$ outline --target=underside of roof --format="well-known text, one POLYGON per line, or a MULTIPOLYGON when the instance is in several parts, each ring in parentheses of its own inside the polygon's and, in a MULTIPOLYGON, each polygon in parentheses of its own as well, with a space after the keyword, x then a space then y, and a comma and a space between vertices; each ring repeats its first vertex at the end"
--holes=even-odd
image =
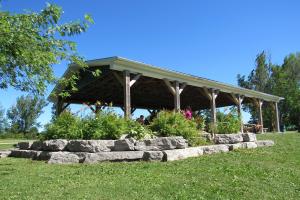
MULTIPOLYGON (((125 70, 129 71, 132 78, 138 74, 142 75, 130 89, 131 95, 131 106, 135 108, 156 109, 174 109, 174 97, 167 87, 164 80, 168 80, 171 84, 176 80, 182 85, 186 85, 180 96, 182 109, 190 105, 194 110, 209 108, 210 103, 201 90, 204 88, 213 89, 220 92, 216 101, 217 107, 235 105, 231 98, 231 94, 244 96, 244 103, 250 102, 254 99, 259 99, 270 102, 278 102, 284 98, 268 94, 242 88, 194 76, 176 72, 133 61, 118 57, 111 57, 102 59, 86 61, 90 68, 99 68, 102 72, 100 77, 94 77, 89 71, 80 71, 80 79, 77 84, 78 88, 77 92, 71 94, 71 96, 63 100, 68 103, 93 103, 97 101, 104 103, 111 103, 115 106, 123 107, 124 97, 123 87, 119 80, 116 78, 116 74, 122 77, 125 70)), ((73 70, 78 70, 78 67, 71 65, 63 76, 68 77, 73 70)), ((59 92, 60 88, 57 84, 53 92, 59 92)), ((48 97, 52 102, 56 102, 56 99, 48 97)))

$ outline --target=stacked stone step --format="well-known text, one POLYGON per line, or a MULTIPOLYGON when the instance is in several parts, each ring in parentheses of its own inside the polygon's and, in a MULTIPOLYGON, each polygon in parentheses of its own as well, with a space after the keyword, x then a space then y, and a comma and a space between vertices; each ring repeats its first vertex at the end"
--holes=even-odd
MULTIPOLYGON (((132 138, 119 140, 64 140, 60 139, 56 140, 37 141, 31 142, 22 142, 18 143, 19 149, 13 150, 9 153, 2 154, 5 156, 28 158, 35 160, 44 160, 48 163, 59 163, 63 164, 76 163, 94 163, 106 161, 170 161, 183 159, 191 157, 196 157, 207 154, 222 153, 241 148, 253 148, 265 146, 270 146, 274 145, 274 141, 257 141, 255 134, 222 134, 216 135, 215 140, 216 145, 212 145, 195 147, 188 147, 187 141, 181 137, 160 137, 152 139, 148 139, 137 141, 132 138)), ((2 155, 0 151, 0 157, 2 155)))
POLYGON ((93 163, 105 161, 136 161, 149 159, 144 154, 147 150, 151 150, 159 152, 162 154, 161 150, 167 150, 187 148, 187 141, 181 137, 161 137, 153 139, 149 139, 141 141, 137 141, 132 138, 120 140, 60 140, 62 139, 52 140, 28 142, 20 142, 18 145, 19 149, 12 150, 10 156, 13 157, 30 158, 34 160, 45 160, 49 163, 93 163))

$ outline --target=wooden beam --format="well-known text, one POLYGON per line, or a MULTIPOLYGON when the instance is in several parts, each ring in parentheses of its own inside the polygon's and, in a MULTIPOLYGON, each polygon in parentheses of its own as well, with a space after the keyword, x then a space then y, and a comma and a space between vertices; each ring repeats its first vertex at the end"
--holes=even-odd
POLYGON ((155 110, 147 109, 148 112, 152 115, 154 111, 155 110))
POLYGON ((136 109, 137 108, 131 108, 131 114, 133 114, 136 109))
POLYGON ((140 78, 142 74, 137 74, 130 82, 130 87, 135 84, 136 81, 140 78))
POLYGON ((173 95, 175 95, 176 91, 175 93, 175 90, 171 84, 169 80, 165 79, 162 80, 165 82, 165 83, 168 89, 172 94, 173 95))
POLYGON ((278 103, 277 102, 274 103, 275 105, 274 104, 275 108, 275 127, 277 132, 280 132, 280 123, 279 116, 278 103))
POLYGON ((231 93, 229 94, 231 98, 234 103, 234 104, 239 105, 239 95, 238 95, 231 93))
POLYGON ((88 103, 83 102, 83 105, 87 106, 88 107, 89 107, 92 112, 96 113, 96 110, 92 107, 93 106, 88 103))
POLYGON ((180 95, 186 86, 188 84, 184 83, 180 86, 179 82, 178 81, 174 81, 174 85, 173 87, 169 80, 165 79, 163 79, 167 87, 174 97, 174 107, 175 111, 180 111, 180 95))
POLYGON ((183 83, 180 87, 179 92, 179 94, 181 94, 186 86, 187 86, 187 83, 183 83))
POLYGON ((176 81, 174 83, 175 92, 174 99, 174 107, 176 112, 180 111, 180 88, 179 83, 180 82, 176 81))
POLYGON ((71 104, 69 103, 65 103, 63 107, 62 108, 62 112, 71 104))
POLYGON ((113 74, 121 85, 124 86, 124 81, 122 77, 116 72, 113 72, 113 74))
POLYGON ((86 82, 81 85, 78 85, 77 90, 78 91, 79 91, 88 86, 92 84, 93 83, 94 83, 101 78, 101 77, 102 76, 98 77, 94 79, 93 79, 90 81, 86 82))
POLYGON ((123 73, 123 79, 124 83, 123 81, 124 97, 124 111, 125 109, 124 114, 125 118, 131 118, 131 103, 130 86, 130 72, 126 70, 123 73))
POLYGON ((212 97, 210 91, 205 87, 201 88, 203 89, 199 88, 198 91, 210 101, 212 100, 212 97))

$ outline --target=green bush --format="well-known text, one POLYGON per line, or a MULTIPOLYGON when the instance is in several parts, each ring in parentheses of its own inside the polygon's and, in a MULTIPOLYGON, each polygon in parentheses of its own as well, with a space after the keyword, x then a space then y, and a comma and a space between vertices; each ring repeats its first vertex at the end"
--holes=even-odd
POLYGON ((219 112, 217 114, 217 120, 216 133, 221 134, 228 134, 235 133, 239 132, 241 127, 241 123, 240 119, 236 110, 232 110, 227 114, 226 114, 219 112))
POLYGON ((197 129, 204 131, 202 130, 204 130, 206 125, 205 120, 203 117, 199 116, 195 116, 193 120, 194 120, 197 125, 197 129))
POLYGON ((71 113, 68 111, 66 111, 62 113, 50 123, 45 126, 45 139, 81 139, 82 137, 82 129, 83 131, 82 123, 79 117, 75 116, 71 113))
POLYGON ((191 139, 199 136, 199 131, 197 128, 197 124, 192 120, 187 120, 183 114, 178 112, 160 111, 157 116, 150 125, 150 129, 158 134, 158 136, 182 136, 186 139, 191 139))
POLYGON ((142 125, 136 121, 128 120, 127 123, 127 131, 128 137, 130 137, 134 138, 138 140, 142 139, 146 137, 152 137, 153 135, 152 131, 146 126, 142 125))
POLYGON ((85 119, 83 119, 83 139, 116 139, 120 138, 120 136, 126 132, 127 128, 127 124, 125 120, 121 117, 111 111, 100 111, 95 117, 91 117, 91 116, 85 119))

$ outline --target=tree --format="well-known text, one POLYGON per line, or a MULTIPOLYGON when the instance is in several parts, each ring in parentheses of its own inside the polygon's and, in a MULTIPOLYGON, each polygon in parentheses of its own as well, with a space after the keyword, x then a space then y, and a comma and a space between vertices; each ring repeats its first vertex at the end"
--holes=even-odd
MULTIPOLYGON (((238 81, 238 85, 245 88, 254 90, 267 93, 272 93, 271 88, 272 88, 271 75, 272 75, 271 71, 272 65, 271 61, 267 59, 267 55, 265 51, 263 51, 256 56, 255 65, 255 69, 253 69, 246 79, 246 77, 239 74, 238 75, 237 77, 238 81)), ((275 115, 274 110, 270 105, 264 104, 263 109, 264 116, 263 119, 264 126, 269 128, 270 130, 274 130, 275 126, 275 124, 273 123, 275 115)), ((251 120, 249 120, 253 123, 257 123, 258 119, 258 108, 255 104, 251 103, 243 106, 243 109, 251 114, 251 120)))
POLYGON ((279 103, 280 115, 281 120, 286 126, 291 127, 296 126, 300 131, 300 54, 298 53, 296 54, 290 54, 289 56, 285 57, 284 62, 281 67, 279 66, 273 67, 272 72, 273 70, 272 82, 273 80, 273 87, 272 92, 276 95, 284 97, 285 99, 279 103))
POLYGON ((22 96, 18 98, 17 99, 16 105, 11 106, 8 110, 7 112, 7 116, 10 122, 10 126, 12 131, 14 132, 23 133, 27 133, 32 129, 38 127, 39 125, 37 122, 37 118, 43 113, 42 109, 47 105, 46 101, 42 98, 37 96, 26 95, 28 96, 22 96))
MULTIPOLYGON (((65 39, 65 37, 74 36, 86 31, 90 23, 94 23, 92 19, 88 14, 83 21, 77 21, 63 24, 59 23, 63 11, 61 7, 53 4, 49 4, 40 12, 28 12, 24 14, 15 14, 8 12, 0 11, 0 88, 6 88, 10 86, 21 91, 29 91, 38 94, 43 94, 48 83, 54 83, 56 79, 53 74, 53 65, 59 63, 64 60, 75 63, 84 68, 86 65, 81 57, 77 54, 76 45, 74 42, 65 39)), ((78 79, 77 74, 73 74, 68 79, 61 80, 62 84, 68 85, 70 90, 75 90, 76 80, 78 79)), ((61 96, 67 95, 69 91, 62 91, 61 96)))
POLYGON ((270 89, 269 80, 270 76, 271 76, 270 72, 271 68, 272 65, 270 61, 267 61, 267 56, 265 51, 263 51, 256 56, 255 65, 255 69, 253 69, 249 75, 248 74, 247 81, 245 76, 240 76, 242 75, 238 74, 238 84, 242 87, 243 87, 254 90, 264 92, 270 89))
POLYGON ((0 134, 4 132, 7 127, 8 126, 6 117, 5 116, 5 110, 0 104, 0 134))
MULTIPOLYGON (((257 56, 256 63, 256 69, 252 71, 246 80, 245 76, 238 75, 238 84, 242 87, 268 93, 286 98, 279 103, 280 119, 281 123, 289 127, 296 127, 300 130, 300 60, 300 54, 291 54, 284 59, 284 63, 280 66, 281 65, 273 65, 270 61, 266 62, 265 55, 263 51, 262 53, 257 56)), ((264 125, 269 128, 274 130, 274 121, 275 115, 274 108, 268 105, 263 107, 264 117, 264 125)), ((255 106, 249 104, 244 106, 244 110, 249 111, 252 115, 251 120, 257 121, 256 117, 257 115, 257 110, 255 106)))

